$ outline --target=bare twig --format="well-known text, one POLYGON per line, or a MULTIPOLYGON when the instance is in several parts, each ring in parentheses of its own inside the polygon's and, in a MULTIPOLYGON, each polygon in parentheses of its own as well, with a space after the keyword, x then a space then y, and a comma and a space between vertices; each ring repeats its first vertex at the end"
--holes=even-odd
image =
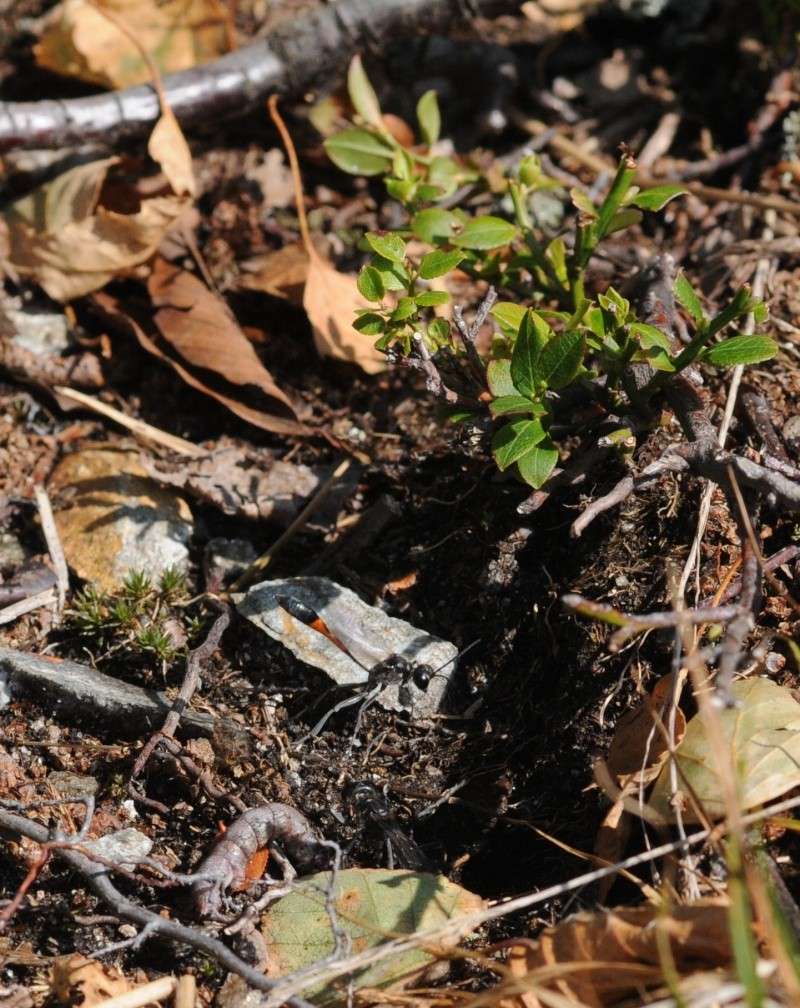
POLYGON ((188 654, 185 675, 177 696, 174 701, 161 729, 153 734, 143 748, 136 761, 132 770, 131 779, 136 778, 141 773, 154 749, 160 740, 173 737, 178 726, 182 715, 188 706, 198 686, 202 666, 214 653, 219 645, 222 636, 230 622, 230 611, 226 604, 213 600, 220 612, 204 642, 188 654))
MULTIPOLYGON (((342 0, 305 10, 300 17, 282 22, 269 36, 206 64, 163 77, 164 96, 182 126, 209 123, 217 125, 226 115, 246 113, 274 91, 301 95, 317 84, 326 83, 347 64, 349 57, 368 39, 397 37, 400 32, 432 32, 447 27, 463 14, 463 0, 342 0)), ((144 85, 84 98, 27 102, 0 102, 0 152, 16 149, 61 148, 90 143, 105 146, 149 132, 160 114, 158 97, 152 85, 144 85)), ((517 11, 519 0, 472 0, 476 11, 488 18, 517 11)))
POLYGON ((57 593, 53 588, 43 591, 0 609, 0 626, 12 622, 20 616, 57 602, 57 593))
MULTIPOLYGON (((89 888, 119 916, 143 927, 152 925, 152 933, 177 942, 181 942, 205 952, 225 968, 241 976, 250 986, 263 991, 270 991, 276 986, 275 982, 243 961, 221 942, 207 934, 164 917, 137 904, 123 895, 111 881, 107 871, 98 872, 96 864, 85 855, 65 846, 54 848, 54 854, 86 878, 89 888)), ((47 829, 39 824, 18 814, 0 808, 0 828, 12 833, 27 837, 42 845, 48 844, 51 838, 47 829)), ((281 1000, 295 1008, 312 1008, 308 1002, 295 996, 281 1000)))
POLYGON ((184 439, 160 430, 143 421, 129 417, 120 411, 93 397, 73 389, 62 386, 55 386, 53 390, 58 397, 72 401, 110 419, 128 429, 137 438, 160 445, 183 456, 198 457, 206 454, 201 448, 184 439))
POLYGON ((69 574, 58 531, 53 515, 51 503, 47 493, 43 486, 36 486, 35 493, 43 532, 57 580, 58 605, 59 613, 63 610, 69 585, 69 574))
POLYGON ((157 1003, 169 997, 176 988, 177 982, 174 977, 167 976, 148 983, 139 985, 131 990, 96 1003, 96 1008, 141 1008, 148 1004, 157 1003))

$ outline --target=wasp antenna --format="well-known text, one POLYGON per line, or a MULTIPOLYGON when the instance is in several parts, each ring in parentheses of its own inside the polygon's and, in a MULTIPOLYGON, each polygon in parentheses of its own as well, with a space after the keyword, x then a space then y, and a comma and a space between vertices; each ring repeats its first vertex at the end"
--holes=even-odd
POLYGON ((431 677, 432 678, 437 675, 446 667, 451 664, 456 662, 473 648, 480 642, 481 638, 477 638, 464 648, 453 657, 438 667, 433 673, 431 677))

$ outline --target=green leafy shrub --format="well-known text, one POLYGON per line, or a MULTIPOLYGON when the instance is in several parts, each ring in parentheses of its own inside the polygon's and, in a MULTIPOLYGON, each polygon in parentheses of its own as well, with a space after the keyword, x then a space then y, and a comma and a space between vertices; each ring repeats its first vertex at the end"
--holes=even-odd
POLYGON ((453 408, 452 419, 463 420, 487 414, 497 422, 491 448, 499 469, 513 469, 528 485, 541 488, 556 466, 560 453, 551 435, 553 404, 575 382, 594 383, 607 405, 623 401, 630 365, 645 364, 651 369, 646 383, 636 389, 634 406, 640 410, 677 374, 699 361, 722 368, 763 361, 775 355, 777 344, 765 335, 734 335, 717 342, 720 332, 752 312, 763 323, 767 310, 743 287, 719 313, 709 319, 688 280, 679 274, 673 293, 693 322, 694 334, 685 346, 678 345, 662 329, 638 318, 629 301, 611 285, 602 294, 586 295, 586 269, 593 254, 607 237, 640 221, 645 212, 656 212, 685 190, 670 183, 642 190, 635 185, 635 161, 624 152, 605 197, 597 205, 577 187, 568 193, 575 212, 571 235, 549 235, 530 210, 537 195, 562 186, 547 176, 535 154, 524 157, 510 174, 499 180, 495 171, 484 174, 463 160, 437 153, 441 120, 434 91, 424 94, 416 107, 421 144, 407 149, 386 128, 375 91, 357 58, 351 64, 348 79, 350 97, 359 122, 325 140, 327 154, 338 167, 353 174, 383 176, 388 195, 402 203, 408 214, 407 226, 396 231, 365 234, 361 247, 371 255, 358 278, 359 291, 374 307, 360 311, 354 324, 359 331, 375 337, 377 348, 426 372, 430 389, 443 395, 453 408), (436 282, 457 268, 503 292, 508 298, 493 304, 490 311, 498 331, 489 350, 478 353, 473 336, 456 312, 457 327, 435 313, 450 297, 436 282), (505 195, 514 221, 491 215, 471 216, 456 200, 460 186, 481 182, 505 195))

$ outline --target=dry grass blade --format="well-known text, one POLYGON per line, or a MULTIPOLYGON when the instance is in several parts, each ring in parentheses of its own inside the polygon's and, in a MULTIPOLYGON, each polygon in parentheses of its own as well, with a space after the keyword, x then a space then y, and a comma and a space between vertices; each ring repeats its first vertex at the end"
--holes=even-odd
POLYGON ((57 397, 75 405, 82 406, 110 419, 129 430, 137 437, 147 442, 158 444, 183 456, 196 457, 202 456, 206 453, 191 442, 158 429, 143 421, 129 417, 120 411, 99 400, 74 389, 62 386, 55 386, 53 390, 57 397))

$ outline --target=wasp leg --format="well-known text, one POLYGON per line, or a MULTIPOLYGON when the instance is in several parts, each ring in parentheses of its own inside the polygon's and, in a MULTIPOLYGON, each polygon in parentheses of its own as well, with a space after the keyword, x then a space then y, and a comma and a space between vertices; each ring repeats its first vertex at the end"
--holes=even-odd
POLYGON ((300 745, 310 738, 317 736, 322 730, 329 719, 336 713, 341 710, 358 702, 361 698, 363 694, 355 694, 357 695, 346 698, 338 703, 329 710, 300 741, 300 745))

